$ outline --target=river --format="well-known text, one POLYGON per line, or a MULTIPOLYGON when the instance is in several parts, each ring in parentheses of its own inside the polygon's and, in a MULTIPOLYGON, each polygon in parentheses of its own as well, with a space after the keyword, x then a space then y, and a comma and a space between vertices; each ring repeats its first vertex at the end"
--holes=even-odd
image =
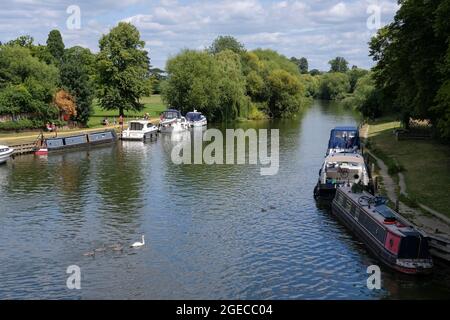
POLYGON ((419 278, 397 274, 382 266, 382 290, 368 290, 366 283, 368 266, 378 263, 358 240, 332 215, 327 205, 314 202, 313 190, 325 152, 330 130, 333 126, 358 124, 358 116, 336 104, 317 101, 294 119, 239 123, 234 127, 251 128, 278 128, 280 136, 280 162, 278 175, 261 177, 259 165, 174 165, 170 157, 170 141, 162 137, 150 143, 125 142, 114 145, 50 155, 46 157, 22 156, 0 167, 0 299, 27 299, 40 298, 63 299, 384 299, 448 298, 450 294, 450 269, 438 262, 433 275, 419 278), (81 267, 81 290, 71 290, 66 287, 67 269, 71 264, 81 267), (146 246, 133 250, 127 246, 140 238, 145 233, 146 246), (125 244, 124 251, 115 251, 108 247, 117 243, 125 244), (93 258, 84 254, 100 247, 93 258))

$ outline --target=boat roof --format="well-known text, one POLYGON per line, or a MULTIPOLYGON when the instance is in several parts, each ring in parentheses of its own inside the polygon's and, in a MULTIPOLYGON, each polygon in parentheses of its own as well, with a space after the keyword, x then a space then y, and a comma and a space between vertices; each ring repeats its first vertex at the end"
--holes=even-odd
POLYGON ((353 126, 338 126, 331 130, 336 131, 358 131, 358 128, 353 126))
MULTIPOLYGON (((367 213, 378 222, 383 225, 387 229, 393 233, 400 235, 407 235, 407 233, 418 232, 410 223, 393 210, 383 203, 378 205, 372 205, 370 208, 367 206, 358 205, 359 208, 363 210, 367 213), (384 224, 385 218, 391 218, 394 217, 399 224, 384 224)), ((354 201, 357 204, 359 204, 359 199, 363 196, 368 197, 372 199, 376 197, 365 191, 358 193, 352 192, 352 187, 347 185, 342 185, 338 190, 354 201)))
POLYGON ((149 120, 142 119, 138 119, 136 120, 130 120, 129 123, 137 123, 144 124, 144 125, 152 122, 149 120))
POLYGON ((354 153, 335 153, 337 154, 332 154, 327 156, 325 160, 327 162, 350 162, 363 164, 364 163, 364 159, 360 154, 354 153))
POLYGON ((3 148, 1 149, 5 148, 9 148, 9 147, 4 145, 0 145, 0 148, 3 148))

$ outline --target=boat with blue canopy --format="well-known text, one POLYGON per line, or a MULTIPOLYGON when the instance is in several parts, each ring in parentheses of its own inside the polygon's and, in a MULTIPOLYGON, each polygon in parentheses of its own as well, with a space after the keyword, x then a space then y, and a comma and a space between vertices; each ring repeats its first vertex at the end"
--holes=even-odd
POLYGON ((361 146, 358 128, 350 126, 335 127, 330 133, 330 137, 328 145, 327 154, 328 155, 336 153, 351 153, 356 152, 360 153, 361 149, 361 146))

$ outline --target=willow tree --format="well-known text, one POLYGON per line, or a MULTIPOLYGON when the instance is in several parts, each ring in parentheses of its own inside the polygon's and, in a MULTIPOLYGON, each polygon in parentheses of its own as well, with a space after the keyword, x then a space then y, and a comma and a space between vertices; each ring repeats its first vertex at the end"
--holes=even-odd
POLYGON ((124 111, 134 110, 135 111, 140 111, 145 107, 140 102, 140 98, 151 93, 148 83, 150 64, 148 53, 144 48, 145 42, 140 39, 140 34, 136 27, 129 23, 121 22, 107 34, 102 37, 99 42, 100 50, 97 56, 98 80, 98 96, 101 107, 107 110, 118 110, 120 115, 124 116, 124 111))

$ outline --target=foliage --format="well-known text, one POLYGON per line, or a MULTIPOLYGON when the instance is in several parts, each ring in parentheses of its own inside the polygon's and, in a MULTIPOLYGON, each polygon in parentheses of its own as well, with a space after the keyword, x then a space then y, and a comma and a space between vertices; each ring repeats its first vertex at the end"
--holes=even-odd
POLYGON ((245 46, 232 36, 220 36, 214 40, 212 44, 209 48, 208 51, 213 54, 217 54, 225 50, 230 50, 234 52, 235 53, 240 54, 246 51, 245 46))
POLYGON ((92 102, 94 97, 93 84, 93 66, 95 62, 95 57, 89 50, 81 47, 73 47, 65 51, 60 69, 61 81, 62 86, 75 98, 76 106, 76 112, 73 116, 74 119, 84 125, 88 124, 89 118, 93 114, 92 102))
POLYGON ((219 118, 220 116, 216 114, 218 108, 220 104, 220 93, 221 71, 219 65, 214 57, 206 52, 191 50, 184 50, 180 53, 167 61, 166 69, 169 76, 167 81, 163 83, 162 90, 162 96, 163 100, 172 107, 184 112, 191 111, 196 109, 202 112, 207 116, 211 118, 219 118))
POLYGON ((43 127, 44 127, 45 123, 44 121, 35 119, 21 119, 16 121, 12 121, 0 122, 0 130, 11 131, 15 131, 29 129, 39 129, 43 127))
POLYGON ((102 37, 99 42, 100 47, 100 51, 97 56, 98 78, 98 84, 99 86, 98 95, 101 106, 105 109, 110 110, 118 109, 120 115, 124 115, 124 110, 134 110, 138 111, 143 109, 143 104, 139 101, 142 96, 151 94, 151 89, 147 80, 149 76, 149 62, 148 53, 144 49, 145 42, 140 39, 139 31, 130 23, 121 22, 107 34, 102 37))
POLYGON ((342 57, 336 57, 336 58, 331 60, 328 62, 330 65, 330 72, 337 72, 346 73, 348 70, 348 63, 346 59, 342 57))
POLYGON ((450 0, 432 1, 410 0, 400 2, 401 6, 396 14, 393 22, 379 30, 377 34, 370 42, 370 54, 377 64, 373 69, 376 86, 381 92, 381 104, 387 106, 386 111, 394 112, 400 115, 405 125, 409 123, 410 117, 421 119, 430 119, 436 126, 441 137, 450 140, 450 123, 448 115, 448 87, 449 75, 448 60, 450 25, 448 18, 450 14, 450 0))
POLYGON ((343 99, 350 90, 350 83, 348 75, 344 73, 339 73, 327 73, 320 76, 320 81, 319 88, 317 96, 321 99, 328 100, 336 100, 343 99))
POLYGON ((291 57, 291 59, 290 60, 297 65, 301 74, 307 74, 309 66, 308 65, 308 60, 304 57, 299 58, 301 59, 294 58, 296 57, 291 57))
POLYGON ((69 116, 76 116, 77 112, 76 108, 75 99, 71 94, 64 90, 60 90, 55 94, 54 103, 58 108, 61 114, 63 114, 69 116))
POLYGON ((57 115, 56 110, 50 105, 56 90, 56 85, 59 78, 57 69, 52 65, 48 65, 37 58, 32 56, 29 48, 14 45, 0 46, 0 94, 1 106, 0 113, 7 114, 33 113, 40 119, 51 119, 57 115))
POLYGON ((62 61, 65 46, 64 45, 61 34, 58 29, 57 31, 56 29, 49 32, 48 38, 46 42, 48 50, 58 63, 62 61))

